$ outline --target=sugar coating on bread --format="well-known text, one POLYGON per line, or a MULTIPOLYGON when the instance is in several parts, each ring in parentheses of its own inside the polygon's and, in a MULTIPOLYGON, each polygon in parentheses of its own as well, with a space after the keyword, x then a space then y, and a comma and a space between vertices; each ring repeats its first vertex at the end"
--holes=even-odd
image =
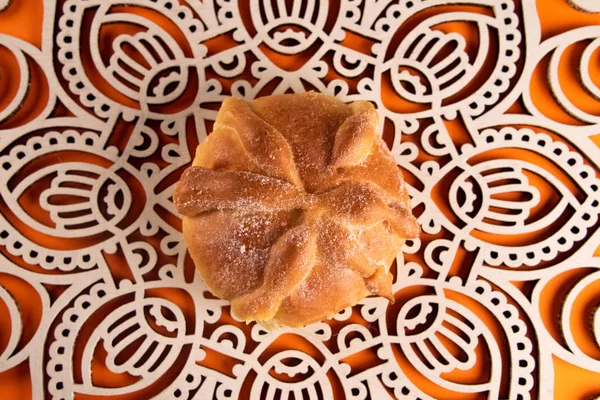
POLYGON ((409 198, 401 173, 385 144, 376 131, 378 115, 371 103, 360 101, 348 105, 330 96, 313 93, 268 96, 251 102, 231 98, 224 101, 208 139, 198 146, 193 165, 184 172, 173 196, 175 206, 183 216, 184 239, 197 268, 213 294, 231 302, 233 314, 249 322, 258 321, 269 326, 281 325, 298 327, 325 319, 371 295, 379 295, 392 299, 390 265, 406 240, 418 236, 420 227, 410 211, 409 198))

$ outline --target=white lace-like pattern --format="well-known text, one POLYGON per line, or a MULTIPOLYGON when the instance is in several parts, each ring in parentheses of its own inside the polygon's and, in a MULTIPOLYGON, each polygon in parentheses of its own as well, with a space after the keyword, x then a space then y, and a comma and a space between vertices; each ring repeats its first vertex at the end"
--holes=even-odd
MULTIPOLYGON (((102 396, 132 394, 168 399, 307 398, 329 399, 342 392, 348 399, 432 398, 413 378, 415 373, 442 389, 460 393, 485 393, 492 399, 553 398, 553 356, 600 374, 600 361, 574 335, 571 313, 600 275, 598 216, 600 212, 600 149, 591 138, 600 132, 600 117, 577 105, 567 93, 558 71, 573 44, 583 48, 577 72, 581 89, 600 100, 600 88, 588 71, 600 44, 600 27, 578 28, 543 40, 534 0, 304 0, 291 2, 282 0, 45 0, 41 49, 14 37, 0 34, 0 46, 11 54, 20 71, 18 88, 0 113, 0 210, 0 274, 24 284, 43 312, 33 335, 23 335, 29 322, 20 299, 0 280, 0 301, 10 314, 10 335, 0 353, 0 373, 24 362, 29 364, 34 398, 70 399, 78 393, 102 396), (421 239, 407 243, 393 286, 397 300, 392 306, 383 298, 368 298, 329 321, 299 329, 268 332, 257 325, 245 326, 230 316, 227 302, 211 297, 187 255, 171 198, 175 182, 192 159, 196 146, 211 130, 218 104, 229 95, 246 98, 311 89, 335 95, 345 101, 366 100, 374 102, 382 118, 381 129, 408 181, 413 208, 424 230, 421 239), (541 109, 530 88, 543 62, 551 95, 573 123, 541 109), (575 269, 578 279, 552 300, 562 305, 554 321, 545 320, 540 297, 575 269), (36 82, 50 88, 44 107, 26 120, 14 119, 35 93, 36 82), (100 349, 107 372, 128 377, 126 385, 107 387, 94 371, 100 349), (469 383, 454 379, 452 373, 477 368, 489 372, 469 383), (367 352, 377 361, 359 369, 351 358, 367 352), (282 336, 293 337, 303 346, 281 349, 282 336), (233 366, 215 368, 215 354, 233 366)), ((589 304, 589 338, 597 348, 600 341, 600 313, 596 304, 589 304)), ((569 5, 586 12, 600 12, 596 0, 571 0, 569 5)), ((0 12, 11 4, 0 0, 0 12)))

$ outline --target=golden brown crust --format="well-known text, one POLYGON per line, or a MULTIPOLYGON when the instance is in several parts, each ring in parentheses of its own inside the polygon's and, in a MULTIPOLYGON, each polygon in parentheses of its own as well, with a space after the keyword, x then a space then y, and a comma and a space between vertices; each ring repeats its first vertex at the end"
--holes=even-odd
POLYGON ((251 172, 233 171, 219 171, 197 166, 192 166, 183 173, 174 195, 178 210, 182 215, 192 217, 201 213, 216 210, 238 210, 243 209, 271 211, 299 208, 303 207, 306 200, 298 187, 286 181, 256 174, 251 172))
POLYGON ((347 118, 337 131, 335 137, 331 163, 331 167, 336 169, 355 166, 363 162, 371 152, 376 135, 375 130, 378 118, 376 110, 368 103, 356 103, 351 106, 354 114, 347 118))
POLYGON ((349 106, 332 97, 313 93, 271 96, 248 103, 238 99, 227 99, 219 112, 213 133, 198 147, 193 166, 184 172, 173 196, 176 207, 183 216, 184 238, 197 268, 214 294, 231 301, 234 314, 247 321, 261 321, 269 325, 301 326, 327 318, 369 295, 376 294, 392 299, 390 265, 406 239, 416 237, 419 232, 418 224, 410 212, 408 195, 400 172, 385 145, 375 131, 378 120, 376 110, 369 102, 357 102, 349 106))

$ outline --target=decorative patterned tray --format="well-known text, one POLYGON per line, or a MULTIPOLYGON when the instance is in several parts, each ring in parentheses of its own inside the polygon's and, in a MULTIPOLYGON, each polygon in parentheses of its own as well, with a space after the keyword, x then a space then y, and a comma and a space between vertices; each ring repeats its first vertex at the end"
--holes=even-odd
POLYGON ((600 13, 598 0, 214 0, 0 0, 0 391, 1 398, 75 399, 211 399, 370 399, 589 398, 600 394, 600 241, 598 217, 600 210, 600 13), (210 131, 221 101, 231 95, 246 98, 308 90, 331 93, 346 101, 371 100, 382 116, 381 132, 406 175, 414 209, 424 230, 421 239, 408 243, 395 271, 395 304, 373 297, 327 321, 299 330, 268 332, 257 325, 246 325, 231 317, 227 303, 209 295, 183 246, 179 219, 172 203, 173 185, 190 161, 196 146, 210 131))

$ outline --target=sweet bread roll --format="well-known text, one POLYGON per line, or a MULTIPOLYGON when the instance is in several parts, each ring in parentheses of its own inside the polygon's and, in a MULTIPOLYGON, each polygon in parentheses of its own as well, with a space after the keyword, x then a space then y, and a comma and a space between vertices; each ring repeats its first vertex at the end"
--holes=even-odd
POLYGON ((392 300, 390 266, 406 239, 418 237, 419 226, 410 211, 409 200, 400 171, 385 144, 376 132, 378 115, 371 103, 359 101, 349 106, 330 96, 312 93, 264 97, 250 102, 232 98, 224 101, 209 139, 198 146, 193 165, 184 172, 174 192, 174 204, 183 217, 183 233, 186 244, 198 270, 214 295, 231 301, 232 313, 247 321, 259 321, 269 326, 281 325, 298 327, 325 319, 371 295, 380 295, 392 300))

